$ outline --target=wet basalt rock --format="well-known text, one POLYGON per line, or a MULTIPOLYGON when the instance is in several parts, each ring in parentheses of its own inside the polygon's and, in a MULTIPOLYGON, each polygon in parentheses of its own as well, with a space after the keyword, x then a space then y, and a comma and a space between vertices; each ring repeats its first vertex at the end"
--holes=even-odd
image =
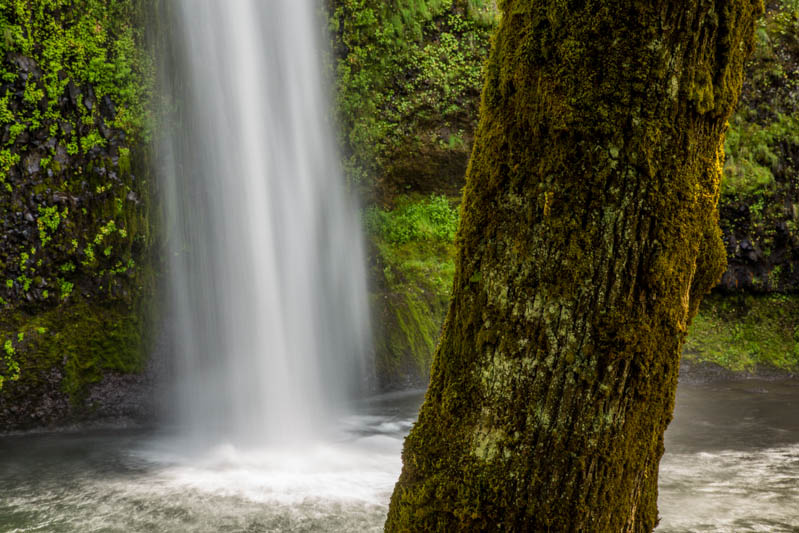
POLYGON ((35 10, 22 3, 0 6, 0 25, 7 29, 0 55, 0 306, 0 431, 50 425, 84 417, 131 411, 131 403, 138 403, 146 360, 146 333, 155 277, 153 267, 154 231, 150 214, 151 180, 146 161, 149 149, 143 111, 151 80, 136 44, 135 18, 139 3, 80 0, 70 4, 42 1, 35 10), (66 52, 83 46, 84 55, 66 52), (123 400, 128 389, 135 401, 123 400))

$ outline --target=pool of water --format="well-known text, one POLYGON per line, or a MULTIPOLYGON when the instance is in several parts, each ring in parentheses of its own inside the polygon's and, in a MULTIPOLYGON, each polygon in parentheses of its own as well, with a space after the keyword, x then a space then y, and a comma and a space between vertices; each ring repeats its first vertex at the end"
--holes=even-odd
MULTIPOLYGON (((225 443, 202 451, 164 431, 145 429, 110 429, 19 435, 0 438, 0 531, 5 532, 356 532, 381 531, 391 491, 399 473, 402 440, 412 424, 423 394, 419 391, 378 397, 364 403, 356 414, 342 421, 342 432, 326 442, 299 448, 262 450, 238 448, 225 443)), ((799 387, 794 383, 748 381, 737 383, 680 386, 675 418, 666 435, 667 451, 661 465, 660 507, 662 520, 657 533, 694 532, 799 532, 799 387)))
POLYGON ((659 506, 662 519, 657 533, 695 532, 734 533, 746 532, 795 533, 799 530, 799 387, 797 382, 773 382, 753 380, 709 385, 679 385, 674 419, 666 434, 666 453, 661 461, 659 506))

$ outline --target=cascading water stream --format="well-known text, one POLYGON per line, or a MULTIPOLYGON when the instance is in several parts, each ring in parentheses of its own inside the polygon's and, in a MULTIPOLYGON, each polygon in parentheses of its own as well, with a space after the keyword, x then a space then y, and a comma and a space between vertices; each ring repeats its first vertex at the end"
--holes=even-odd
POLYGON ((319 437, 362 382, 368 323, 361 235, 354 206, 344 190, 330 127, 320 53, 322 34, 313 0, 181 0, 173 2, 168 41, 169 61, 161 70, 175 128, 163 146, 167 162, 161 174, 165 198, 170 292, 178 356, 175 406, 179 422, 198 443, 229 442, 250 445, 294 444, 319 437))

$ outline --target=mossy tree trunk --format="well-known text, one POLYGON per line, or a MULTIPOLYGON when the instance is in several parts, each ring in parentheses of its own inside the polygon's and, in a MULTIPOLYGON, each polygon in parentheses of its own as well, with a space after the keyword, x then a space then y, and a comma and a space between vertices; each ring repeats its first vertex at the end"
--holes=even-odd
POLYGON ((433 365, 431 382, 419 419, 405 443, 402 472, 391 501, 386 531, 454 531, 458 530, 635 532, 650 531, 657 525, 657 477, 665 429, 671 418, 682 342, 701 298, 718 280, 726 263, 717 220, 723 132, 740 90, 743 63, 752 46, 754 19, 761 9, 760 0, 615 0, 561 1, 506 0, 500 3, 502 18, 486 73, 479 128, 468 174, 458 239, 459 251, 452 303, 433 365))

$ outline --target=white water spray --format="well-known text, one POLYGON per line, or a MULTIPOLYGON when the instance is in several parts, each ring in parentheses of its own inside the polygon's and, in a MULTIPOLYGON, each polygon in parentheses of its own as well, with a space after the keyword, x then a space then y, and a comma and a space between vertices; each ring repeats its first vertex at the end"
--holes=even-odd
POLYGON ((171 3, 175 14, 170 34, 171 65, 164 69, 178 127, 164 148, 168 160, 161 180, 165 197, 171 292, 176 333, 178 391, 176 405, 180 421, 200 443, 218 440, 250 445, 297 443, 321 436, 361 382, 368 321, 361 235, 353 203, 345 192, 329 124, 320 53, 321 34, 313 0, 181 0, 171 3))

